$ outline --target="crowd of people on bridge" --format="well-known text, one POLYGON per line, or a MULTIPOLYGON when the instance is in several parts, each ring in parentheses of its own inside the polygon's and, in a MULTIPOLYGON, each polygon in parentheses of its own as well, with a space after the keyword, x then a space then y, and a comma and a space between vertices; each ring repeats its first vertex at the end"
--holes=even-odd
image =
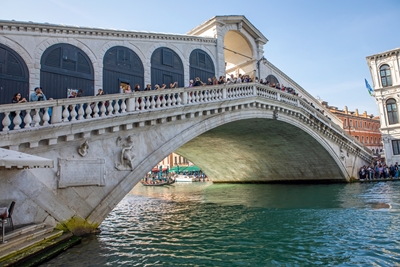
MULTIPOLYGON (((208 78, 206 82, 201 81, 199 77, 190 80, 188 88, 200 86, 223 85, 246 83, 256 82, 270 87, 293 95, 298 96, 308 103, 312 107, 323 114, 325 110, 316 108, 316 106, 311 102, 307 101, 307 99, 302 97, 291 87, 287 87, 278 83, 272 83, 265 78, 264 80, 257 77, 251 77, 245 74, 239 74, 236 76, 232 74, 225 76, 220 76, 218 80, 216 76, 208 78)), ((155 84, 154 87, 150 84, 147 84, 143 89, 139 84, 135 84, 133 91, 129 84, 120 87, 120 93, 125 93, 125 94, 143 91, 161 90, 178 88, 178 82, 176 81, 172 82, 167 86, 167 84, 155 84)), ((47 100, 46 96, 43 92, 41 87, 36 87, 33 93, 30 93, 29 102, 42 101, 47 100)), ((84 92, 83 88, 78 90, 71 90, 71 93, 66 97, 71 98, 84 96, 84 92)), ((21 93, 16 93, 10 103, 23 103, 28 101, 27 99, 21 97, 21 93)), ((104 89, 99 89, 98 94, 95 96, 101 95, 105 95, 104 89)), ((324 115, 329 119, 329 116, 324 115)), ((50 97, 49 100, 53 100, 50 97)))
POLYGON ((359 174, 359 179, 362 180, 387 179, 396 179, 400 177, 400 167, 398 163, 392 164, 391 163, 389 167, 385 162, 382 162, 379 160, 369 165, 370 166, 365 165, 361 167, 358 174, 359 174))

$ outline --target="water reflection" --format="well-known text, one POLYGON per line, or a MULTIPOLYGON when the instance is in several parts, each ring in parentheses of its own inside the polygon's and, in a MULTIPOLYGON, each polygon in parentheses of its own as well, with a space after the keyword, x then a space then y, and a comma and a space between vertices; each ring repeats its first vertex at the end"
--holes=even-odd
POLYGON ((102 231, 100 235, 85 239, 84 243, 70 250, 42 266, 282 266, 313 266, 317 265, 330 266, 394 266, 400 262, 400 247, 398 236, 400 228, 399 212, 400 182, 385 182, 387 183, 316 185, 258 185, 197 183, 164 187, 150 187, 136 186, 113 211, 101 226, 102 231))

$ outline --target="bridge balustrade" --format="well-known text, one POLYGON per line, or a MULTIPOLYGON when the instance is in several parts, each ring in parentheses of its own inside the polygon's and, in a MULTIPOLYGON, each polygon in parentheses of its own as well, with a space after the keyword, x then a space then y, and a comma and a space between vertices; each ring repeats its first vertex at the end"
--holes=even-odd
POLYGON ((314 107, 299 97, 258 83, 243 83, 241 84, 232 84, 171 89, 167 89, 158 91, 149 91, 135 92, 131 94, 114 94, 98 96, 71 98, 25 103, 0 105, 0 114, 3 118, 1 126, 2 130, 1 133, 5 133, 23 129, 28 129, 45 127, 50 124, 65 123, 73 123, 77 121, 89 120, 114 116, 119 116, 128 113, 136 113, 146 112, 153 110, 174 108, 180 106, 196 105, 210 102, 223 101, 229 99, 245 98, 257 96, 263 98, 285 103, 292 106, 301 108, 325 121, 328 119, 322 114, 319 114, 314 107))

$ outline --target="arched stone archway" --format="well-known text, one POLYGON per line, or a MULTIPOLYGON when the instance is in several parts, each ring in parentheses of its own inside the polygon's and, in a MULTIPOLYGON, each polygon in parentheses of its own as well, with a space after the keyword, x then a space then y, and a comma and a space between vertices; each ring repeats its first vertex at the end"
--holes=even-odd
POLYGON ((194 49, 190 55, 190 79, 194 79, 193 80, 197 77, 199 77, 201 81, 206 82, 208 78, 212 78, 215 74, 215 68, 212 60, 208 53, 200 49, 194 49))
POLYGON ((169 48, 165 47, 160 47, 154 51, 151 57, 151 83, 153 87, 156 84, 166 84, 168 89, 169 83, 178 82, 179 87, 182 87, 184 84, 184 69, 182 61, 178 54, 173 50, 169 48))
POLYGON ((41 57, 40 82, 41 87, 43 87, 45 95, 49 98, 53 98, 58 99, 67 97, 67 89, 82 89, 91 95, 94 90, 94 72, 92 63, 88 56, 79 48, 70 44, 65 43, 61 43, 48 47, 41 57))
POLYGON ((247 74, 251 76, 254 75, 255 65, 254 52, 250 43, 240 32, 231 30, 225 34, 224 39, 224 51, 226 72, 228 75, 233 74, 234 76, 238 76, 238 74, 247 74))
POLYGON ((116 46, 109 49, 105 54, 103 61, 103 88, 104 92, 109 93, 119 93, 121 84, 129 84, 133 88, 135 84, 139 84, 144 89, 144 71, 143 64, 139 57, 135 52, 128 48, 121 46, 116 46))
POLYGON ((4 45, 0 44, 0 104, 6 104, 11 103, 12 96, 16 93, 21 93, 21 96, 28 99, 29 89, 29 72, 26 63, 18 53, 12 49, 4 45))

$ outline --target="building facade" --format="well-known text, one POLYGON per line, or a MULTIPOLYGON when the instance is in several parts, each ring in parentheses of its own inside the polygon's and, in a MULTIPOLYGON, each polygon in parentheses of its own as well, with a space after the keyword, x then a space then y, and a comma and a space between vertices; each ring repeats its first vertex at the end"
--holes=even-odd
POLYGON ((299 85, 264 57, 264 46, 269 40, 243 15, 234 15, 232 16, 216 16, 184 34, 170 34, 69 26, 44 23, 9 21, 0 20, 0 104, 10 103, 14 94, 19 93, 27 99, 37 86, 41 86, 46 96, 54 99, 67 98, 68 91, 82 89, 85 96, 96 95, 100 88, 107 94, 121 93, 121 89, 138 85, 143 89, 149 83, 154 90, 156 84, 168 86, 171 82, 177 82, 179 87, 187 87, 191 78, 199 77, 204 83, 209 78, 223 76, 245 74, 255 79, 257 77, 295 89, 303 99, 315 104, 319 102, 299 85))
POLYGON ((378 107, 381 126, 380 130, 382 135, 383 147, 386 160, 388 164, 395 164, 396 162, 400 162, 400 129, 399 114, 400 88, 400 75, 399 71, 400 60, 399 56, 400 52, 400 48, 399 48, 366 57, 367 63, 369 67, 372 79, 374 91, 374 95, 378 107))
POLYGON ((357 108, 355 111, 349 111, 346 105, 343 110, 339 110, 336 106, 329 106, 328 103, 323 101, 321 104, 327 108, 330 112, 334 114, 343 122, 342 127, 346 132, 352 136, 354 136, 356 140, 360 142, 367 147, 373 152, 374 156, 380 156, 383 151, 382 138, 380 130, 380 120, 379 116, 374 116, 371 114, 368 115, 366 111, 360 115, 357 108))

